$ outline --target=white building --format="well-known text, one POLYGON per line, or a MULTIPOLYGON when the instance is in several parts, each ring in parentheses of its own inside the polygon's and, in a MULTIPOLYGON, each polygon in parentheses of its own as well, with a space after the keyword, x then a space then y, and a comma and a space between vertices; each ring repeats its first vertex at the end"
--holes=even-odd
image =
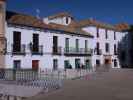
POLYGON ((87 32, 94 36, 93 41, 93 43, 90 43, 94 45, 93 54, 91 60, 92 67, 93 66, 100 65, 109 64, 113 67, 111 68, 120 68, 120 65, 118 53, 119 42, 120 44, 128 33, 121 30, 124 30, 110 24, 103 23, 95 20, 93 19, 91 19, 79 21, 78 22, 73 20, 74 18, 70 15, 67 14, 69 13, 61 13, 56 15, 48 17, 49 18, 44 18, 44 22, 48 24, 49 23, 53 23, 65 25, 69 27, 81 28, 82 30, 87 32), (65 23, 66 21, 65 19, 69 20, 66 22, 68 22, 67 24, 65 23), (66 17, 66 15, 68 16, 70 17, 66 17), (72 23, 69 22, 72 21, 72 23))
POLYGON ((95 65, 103 64, 102 65, 106 64, 110 64, 112 67, 113 68, 120 68, 120 65, 118 57, 118 48, 119 44, 125 36, 126 36, 127 32, 122 32, 119 28, 118 30, 115 26, 108 24, 102 23, 98 21, 91 19, 89 20, 84 20, 78 23, 80 23, 80 28, 81 26, 83 30, 92 34, 93 34, 94 38, 95 44, 94 54, 92 58, 93 60, 92 59, 93 63, 93 67, 95 65))
POLYGON ((93 36, 88 33, 83 31, 83 30, 73 28, 69 28, 62 26, 64 25, 48 24, 50 25, 44 24, 42 20, 37 19, 34 17, 21 14, 11 13, 13 12, 7 12, 6 36, 7 42, 7 50, 5 59, 5 63, 7 68, 33 68, 35 67, 43 69, 44 68, 58 69, 59 68, 63 69, 67 67, 77 68, 81 66, 81 64, 89 68, 91 65, 91 59, 93 47, 93 36))
MULTIPOLYGON (((28 68, 39 69, 39 68, 43 69, 48 68, 55 69, 62 68, 60 69, 69 68, 74 68, 72 69, 79 68, 91 68, 94 66, 102 64, 111 64, 113 68, 116 67, 116 68, 120 68, 119 62, 117 54, 117 48, 118 44, 125 35, 127 33, 123 33, 118 30, 113 26, 97 22, 97 21, 92 20, 88 20, 77 22, 74 19, 70 14, 66 13, 62 13, 42 19, 38 19, 35 17, 23 14, 16 13, 12 12, 6 12, 6 18, 4 22, 0 22, 5 26, 5 32, 2 33, 4 38, 2 44, 3 43, 5 47, 2 47, 3 56, 0 56, 3 61, 1 64, 1 67, 12 68, 28 68)), ((2 12, 1 13, 1 17, 2 15, 4 19, 5 13, 5 7, 1 8, 0 8, 2 12)), ((3 7, 5 5, 5 1, 1 0, 3 7)), ((4 29, 1 25, 0 29, 4 29)))

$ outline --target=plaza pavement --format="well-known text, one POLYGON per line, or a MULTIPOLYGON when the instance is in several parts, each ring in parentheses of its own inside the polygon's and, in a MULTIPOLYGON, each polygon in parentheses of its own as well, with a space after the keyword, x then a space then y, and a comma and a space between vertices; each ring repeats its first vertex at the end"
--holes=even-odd
POLYGON ((85 79, 72 80, 68 80, 64 81, 64 87, 60 90, 55 91, 57 92, 52 92, 48 94, 40 94, 34 97, 30 98, 27 99, 30 100, 133 100, 133 70, 131 69, 115 69, 117 70, 112 70, 109 72, 99 72, 95 74, 90 75, 85 79))

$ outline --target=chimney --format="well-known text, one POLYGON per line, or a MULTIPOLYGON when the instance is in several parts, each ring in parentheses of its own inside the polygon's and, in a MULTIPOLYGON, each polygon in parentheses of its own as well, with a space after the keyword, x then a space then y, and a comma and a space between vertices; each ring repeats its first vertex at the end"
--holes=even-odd
POLYGON ((6 0, 0 0, 0 68, 4 68, 5 66, 5 54, 4 56, 5 53, 6 48, 5 50, 6 47, 6 43, 5 32, 5 23, 6 9, 6 0))

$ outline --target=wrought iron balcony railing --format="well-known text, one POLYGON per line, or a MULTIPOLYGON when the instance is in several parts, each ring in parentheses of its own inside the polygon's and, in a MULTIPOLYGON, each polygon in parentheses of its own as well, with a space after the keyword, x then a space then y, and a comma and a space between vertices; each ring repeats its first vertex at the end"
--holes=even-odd
POLYGON ((25 52, 26 48, 26 45, 24 44, 20 45, 14 44, 11 45, 12 50, 12 54, 15 55, 25 55, 26 54, 26 50, 25 52))
POLYGON ((79 56, 79 54, 83 55, 81 54, 86 55, 86 54, 89 55, 87 54, 91 55, 93 52, 93 50, 92 49, 84 48, 77 48, 79 49, 75 48, 65 48, 64 50, 64 54, 78 54, 79 56))
POLYGON ((62 53, 62 48, 60 47, 55 47, 54 45, 52 53, 54 54, 52 55, 61 55, 62 53))
POLYGON ((94 52, 96 55, 102 55, 102 50, 100 49, 95 49, 94 52))
POLYGON ((30 48, 32 55, 43 55, 43 45, 35 46, 33 45, 32 44, 30 48))

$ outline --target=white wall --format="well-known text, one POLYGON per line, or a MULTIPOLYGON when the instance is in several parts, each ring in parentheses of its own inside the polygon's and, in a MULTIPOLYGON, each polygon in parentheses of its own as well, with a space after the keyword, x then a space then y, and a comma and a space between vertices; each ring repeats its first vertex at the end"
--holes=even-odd
POLYGON ((79 39, 79 48, 84 48, 85 46, 85 40, 88 40, 88 47, 93 49, 94 47, 94 40, 92 38, 84 37, 73 35, 68 35, 63 33, 57 34, 54 32, 46 31, 40 31, 36 29, 30 28, 32 29, 27 28, 23 28, 10 26, 9 28, 9 25, 6 29, 7 47, 7 52, 11 53, 11 45, 13 42, 13 31, 17 31, 21 32, 21 43, 26 45, 26 52, 27 53, 25 56, 21 55, 10 55, 12 54, 6 55, 6 67, 9 68, 13 68, 13 61, 16 60, 21 60, 21 67, 24 68, 32 68, 32 60, 40 60, 39 65, 40 68, 53 68, 53 59, 58 59, 58 67, 60 68, 64 68, 64 60, 70 60, 70 64, 71 63, 73 68, 75 68, 75 60, 76 58, 80 58, 82 63, 84 63, 84 60, 87 59, 91 59, 91 57, 67 57, 62 54, 62 56, 57 56, 50 54, 52 53, 53 41, 53 36, 58 36, 58 46, 61 46, 62 48, 62 52, 65 47, 65 38, 70 38, 70 47, 75 47, 75 40, 78 39, 79 39), (39 34, 39 45, 43 45, 43 51, 44 55, 33 55, 31 54, 29 49, 28 46, 29 43, 32 42, 32 37, 33 33, 35 33, 39 34))
POLYGON ((49 24, 50 23, 54 23, 64 25, 69 25, 70 24, 72 19, 70 18, 72 17, 60 17, 52 19, 45 18, 43 19, 44 23, 49 24), (68 23, 66 23, 66 18, 68 18, 68 23))
MULTIPOLYGON (((103 55, 111 55, 112 59, 112 60, 117 59, 118 63, 119 64, 119 60, 117 56, 118 55, 114 55, 114 44, 116 44, 118 48, 118 41, 119 43, 122 39, 126 34, 127 33, 121 32, 116 32, 116 40, 114 40, 114 32, 113 30, 109 30, 107 31, 108 37, 108 39, 105 38, 106 34, 105 36, 106 30, 107 29, 99 28, 99 38, 97 38, 97 28, 94 26, 86 26, 88 27, 84 27, 83 30, 92 34, 94 37, 95 44, 94 44, 96 48, 96 43, 99 42, 100 44, 100 48, 102 51, 102 55, 95 55, 94 54, 92 58, 93 60, 92 62, 95 67, 96 61, 96 59, 100 59, 101 60, 101 64, 105 63, 104 62, 104 57, 103 55), (110 51, 108 54, 105 50, 105 43, 109 43, 110 47, 110 51)), ((112 63, 112 67, 114 67, 113 62, 112 63)), ((118 69, 120 66, 120 65, 117 67, 118 69)))

